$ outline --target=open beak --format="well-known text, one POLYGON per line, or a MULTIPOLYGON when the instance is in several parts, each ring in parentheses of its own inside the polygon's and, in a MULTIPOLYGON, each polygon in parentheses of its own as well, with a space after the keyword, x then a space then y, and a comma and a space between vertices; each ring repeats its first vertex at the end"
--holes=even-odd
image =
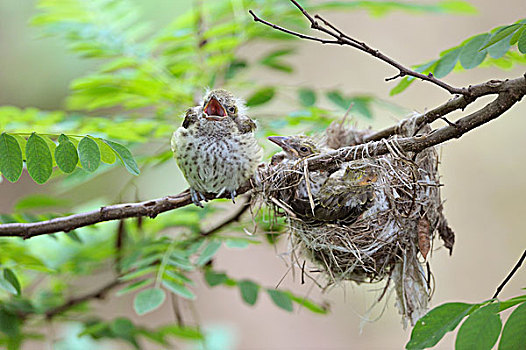
POLYGON ((209 120, 215 121, 219 121, 223 119, 227 116, 226 110, 225 109, 221 104, 215 97, 211 97, 207 104, 206 104, 204 109, 205 117, 209 120))

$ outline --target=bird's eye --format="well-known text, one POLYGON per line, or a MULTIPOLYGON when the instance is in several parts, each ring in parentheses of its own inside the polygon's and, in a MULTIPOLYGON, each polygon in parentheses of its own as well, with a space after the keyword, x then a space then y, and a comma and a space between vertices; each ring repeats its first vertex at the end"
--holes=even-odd
POLYGON ((307 147, 303 146, 300 148, 300 152, 305 153, 309 151, 309 149, 307 147))
POLYGON ((236 112, 236 108, 235 106, 231 106, 227 108, 229 113, 234 113, 236 112))

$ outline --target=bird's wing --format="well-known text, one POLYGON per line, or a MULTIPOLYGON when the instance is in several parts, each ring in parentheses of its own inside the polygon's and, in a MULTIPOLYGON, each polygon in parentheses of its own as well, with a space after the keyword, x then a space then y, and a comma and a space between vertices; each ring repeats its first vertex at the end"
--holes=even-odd
POLYGON ((235 122, 237 126, 240 133, 244 134, 256 130, 257 126, 255 122, 249 117, 244 115, 239 115, 235 120, 235 122))
POLYGON ((191 125, 195 123, 198 119, 198 113, 195 107, 190 107, 192 108, 187 109, 184 120, 182 125, 184 128, 188 128, 191 125))

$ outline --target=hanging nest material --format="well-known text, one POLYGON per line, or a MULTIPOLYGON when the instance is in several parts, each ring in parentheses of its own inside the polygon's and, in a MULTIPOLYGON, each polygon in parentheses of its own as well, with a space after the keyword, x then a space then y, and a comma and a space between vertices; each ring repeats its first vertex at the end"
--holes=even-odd
MULTIPOLYGON (((451 251, 454 241, 454 236, 443 215, 438 170, 438 156, 435 148, 429 148, 417 154, 403 152, 396 147, 396 141, 387 141, 391 147, 390 154, 368 158, 366 153, 358 160, 344 164, 349 166, 366 164, 376 174, 374 184, 374 198, 370 207, 353 222, 347 223, 337 220, 329 223, 316 221, 313 208, 310 217, 306 217, 305 204, 315 205, 316 197, 304 198, 298 194, 297 188, 314 177, 321 176, 319 172, 307 172, 302 161, 276 164, 260 169, 259 177, 261 181, 258 191, 263 200, 273 209, 276 215, 286 216, 291 236, 292 255, 296 259, 305 258, 314 264, 327 278, 329 284, 348 280, 360 283, 371 283, 387 280, 386 289, 392 280, 397 296, 397 304, 405 322, 410 321, 412 325, 426 312, 430 294, 430 282, 423 265, 430 251, 433 239, 438 234, 443 240, 446 247, 451 251)), ((334 122, 327 130, 324 145, 334 148, 359 144, 370 131, 357 130, 334 122)), ((413 136, 416 132, 406 125, 401 135, 413 136)), ((295 261, 299 266, 301 261, 295 261)))

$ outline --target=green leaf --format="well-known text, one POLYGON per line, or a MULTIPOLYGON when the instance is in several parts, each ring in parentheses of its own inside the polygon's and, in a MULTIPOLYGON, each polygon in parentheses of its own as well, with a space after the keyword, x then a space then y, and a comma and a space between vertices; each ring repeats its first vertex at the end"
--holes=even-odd
POLYGON ((503 301, 502 301, 499 303, 500 311, 502 311, 521 303, 526 302, 526 295, 522 295, 503 301))
POLYGON ((355 111, 369 119, 370 119, 374 116, 372 116, 372 111, 370 107, 370 105, 371 99, 367 97, 354 97, 349 100, 352 105, 352 110, 355 111))
POLYGON ((33 132, 29 138, 26 145, 27 169, 29 174, 37 184, 43 184, 48 180, 52 173, 52 163, 53 165, 52 156, 48 144, 42 137, 33 132))
POLYGON ((278 58, 292 53, 295 51, 292 49, 279 49, 272 52, 260 60, 261 64, 274 69, 279 70, 286 73, 290 73, 293 72, 293 67, 290 65, 279 60, 278 58))
POLYGON ((412 331, 410 340, 406 345, 406 349, 420 349, 432 347, 438 343, 446 333, 455 329, 462 319, 476 308, 478 304, 457 303, 449 303, 443 304, 431 310, 417 322, 412 331))
MULTIPOLYGON (((20 326, 21 320, 17 317, 3 308, 0 308, 0 332, 1 332, 12 338, 19 336, 20 332, 20 326)), ((18 350, 18 347, 14 348, 18 350)))
POLYGON ((521 53, 526 54, 526 30, 523 30, 523 31, 518 40, 518 48, 521 53))
POLYGON ((258 296, 259 289, 259 285, 249 280, 242 280, 237 283, 243 300, 248 304, 250 305, 254 305, 256 303, 258 296))
POLYGON ((298 90, 298 94, 300 102, 303 106, 308 107, 312 106, 315 104, 316 100, 316 96, 315 92, 311 89, 305 88, 303 88, 298 90))
POLYGON ((273 87, 265 87, 258 90, 254 93, 247 99, 246 104, 248 107, 252 107, 264 104, 268 102, 274 97, 275 93, 275 88, 273 87))
POLYGON ((434 69, 433 74, 435 77, 439 79, 445 76, 451 72, 455 66, 462 50, 462 47, 459 47, 447 53, 438 60, 437 64, 434 69))
POLYGON ((89 172, 93 172, 100 166, 101 156, 99 148, 96 142, 92 138, 85 136, 87 137, 82 138, 78 145, 78 150, 80 162, 82 166, 85 170, 89 172))
POLYGON ((521 27, 521 24, 517 23, 516 24, 512 24, 501 28, 494 33, 489 40, 486 45, 483 46, 480 50, 481 50, 485 49, 506 38, 510 35, 511 35, 521 27))
POLYGON ((103 140, 116 154, 123 163, 128 172, 134 175, 139 175, 140 171, 130 151, 124 146, 115 142, 109 140, 103 139, 103 140))
POLYGON ((523 349, 526 342, 526 302, 524 302, 515 309, 510 315, 507 321, 504 326, 498 348, 500 350, 506 350, 523 349))
POLYGON ((23 164, 22 151, 18 142, 15 137, 5 133, 1 133, 0 136, 0 171, 7 180, 11 182, 16 182, 20 177, 22 173, 23 168, 23 164))
POLYGON ((77 231, 73 230, 66 233, 66 236, 73 241, 77 243, 81 243, 82 244, 83 242, 79 235, 78 235, 77 231))
POLYGON ((15 138, 19 144, 19 146, 22 152, 22 156, 25 161, 26 157, 25 153, 27 141, 24 137, 20 135, 15 134, 10 136, 16 137, 15 138))
POLYGON ((19 281, 16 275, 11 269, 5 267, 3 275, 4 279, 12 285, 15 289, 17 294, 20 295, 21 293, 21 286, 19 281))
POLYGON ((143 276, 149 274, 153 273, 157 271, 157 266, 147 266, 143 267, 128 273, 118 278, 122 281, 129 281, 143 276))
POLYGON ((293 312, 293 306, 292 301, 289 295, 285 292, 279 290, 273 289, 267 289, 267 292, 271 298, 275 305, 289 312, 293 312))
POLYGON ((305 297, 300 297, 295 295, 290 292, 288 292, 289 297, 296 303, 306 308, 312 312, 320 314, 327 314, 329 310, 325 307, 317 304, 311 301, 305 297))
POLYGON ((221 245, 221 241, 217 240, 212 240, 207 243, 207 244, 203 250, 196 263, 197 265, 202 266, 206 264, 213 257, 220 247, 221 245))
POLYGON ((165 279, 163 279, 162 284, 169 290, 173 293, 183 297, 187 299, 193 300, 196 298, 195 294, 183 285, 173 281, 165 279))
POLYGON ((459 59, 461 64, 463 68, 467 69, 471 69, 479 65, 483 61, 487 54, 487 50, 481 50, 481 48, 487 41, 490 35, 486 33, 475 36, 467 41, 463 46, 460 55, 459 59))
POLYGON ((474 349, 486 349, 490 350, 497 341, 502 327, 500 316, 498 315, 499 307, 498 303, 494 303, 475 310, 463 323, 458 331, 455 346, 455 350, 474 349))
POLYGON ((292 73, 294 70, 294 68, 290 65, 277 60, 273 60, 263 63, 266 66, 273 69, 278 70, 282 72, 288 73, 292 73))
POLYGON ((235 77, 237 74, 248 66, 247 62, 243 60, 235 60, 230 63, 225 73, 225 80, 229 80, 235 77))
POLYGON ((116 293, 117 296, 121 296, 137 290, 142 288, 143 287, 152 283, 153 279, 152 278, 148 278, 148 279, 141 280, 133 283, 123 288, 116 293))
POLYGON ((224 273, 220 273, 212 270, 213 269, 206 269, 204 276, 205 280, 210 287, 213 287, 224 283, 228 280, 228 276, 224 273))
POLYGON ((391 89, 389 93, 391 97, 402 92, 410 86, 415 80, 414 78, 410 77, 404 77, 395 87, 391 89))
POLYGON ((9 293, 14 294, 18 294, 18 292, 16 288, 8 281, 2 277, 0 277, 0 288, 4 290, 9 293))
POLYGON ((164 326, 159 329, 162 334, 169 334, 176 337, 184 339, 195 340, 201 340, 204 338, 200 331, 197 329, 189 327, 180 327, 176 325, 167 325, 169 326, 164 326))
POLYGON ((526 30, 526 25, 524 24, 522 24, 522 27, 517 30, 512 36, 509 43, 511 45, 515 45, 518 41, 523 32, 526 30))
POLYGON ((502 57, 509 51, 510 47, 509 40, 511 38, 511 34, 509 36, 488 48, 487 49, 488 53, 492 58, 497 59, 502 57))
POLYGON ((326 95, 328 99, 336 105, 344 110, 346 110, 349 108, 351 101, 343 96, 339 91, 331 91, 326 94, 326 95))
POLYGON ((58 139, 59 144, 55 150, 55 158, 57 165, 62 171, 66 173, 70 173, 74 171, 77 165, 79 158, 75 146, 69 139, 65 134, 61 134, 58 139))
POLYGON ((136 294, 134 301, 134 310, 138 315, 142 315, 150 312, 156 309, 162 305, 166 297, 165 293, 161 288, 152 288, 146 289, 136 294))
POLYGON ((113 321, 110 325, 110 328, 113 332, 115 334, 122 338, 125 338, 132 337, 136 329, 133 323, 128 319, 123 317, 119 317, 114 320, 113 321))
POLYGON ((93 139, 97 144, 101 153, 101 161, 107 164, 113 164, 116 160, 116 156, 113 150, 105 143, 104 144, 104 140, 100 138, 93 139))

